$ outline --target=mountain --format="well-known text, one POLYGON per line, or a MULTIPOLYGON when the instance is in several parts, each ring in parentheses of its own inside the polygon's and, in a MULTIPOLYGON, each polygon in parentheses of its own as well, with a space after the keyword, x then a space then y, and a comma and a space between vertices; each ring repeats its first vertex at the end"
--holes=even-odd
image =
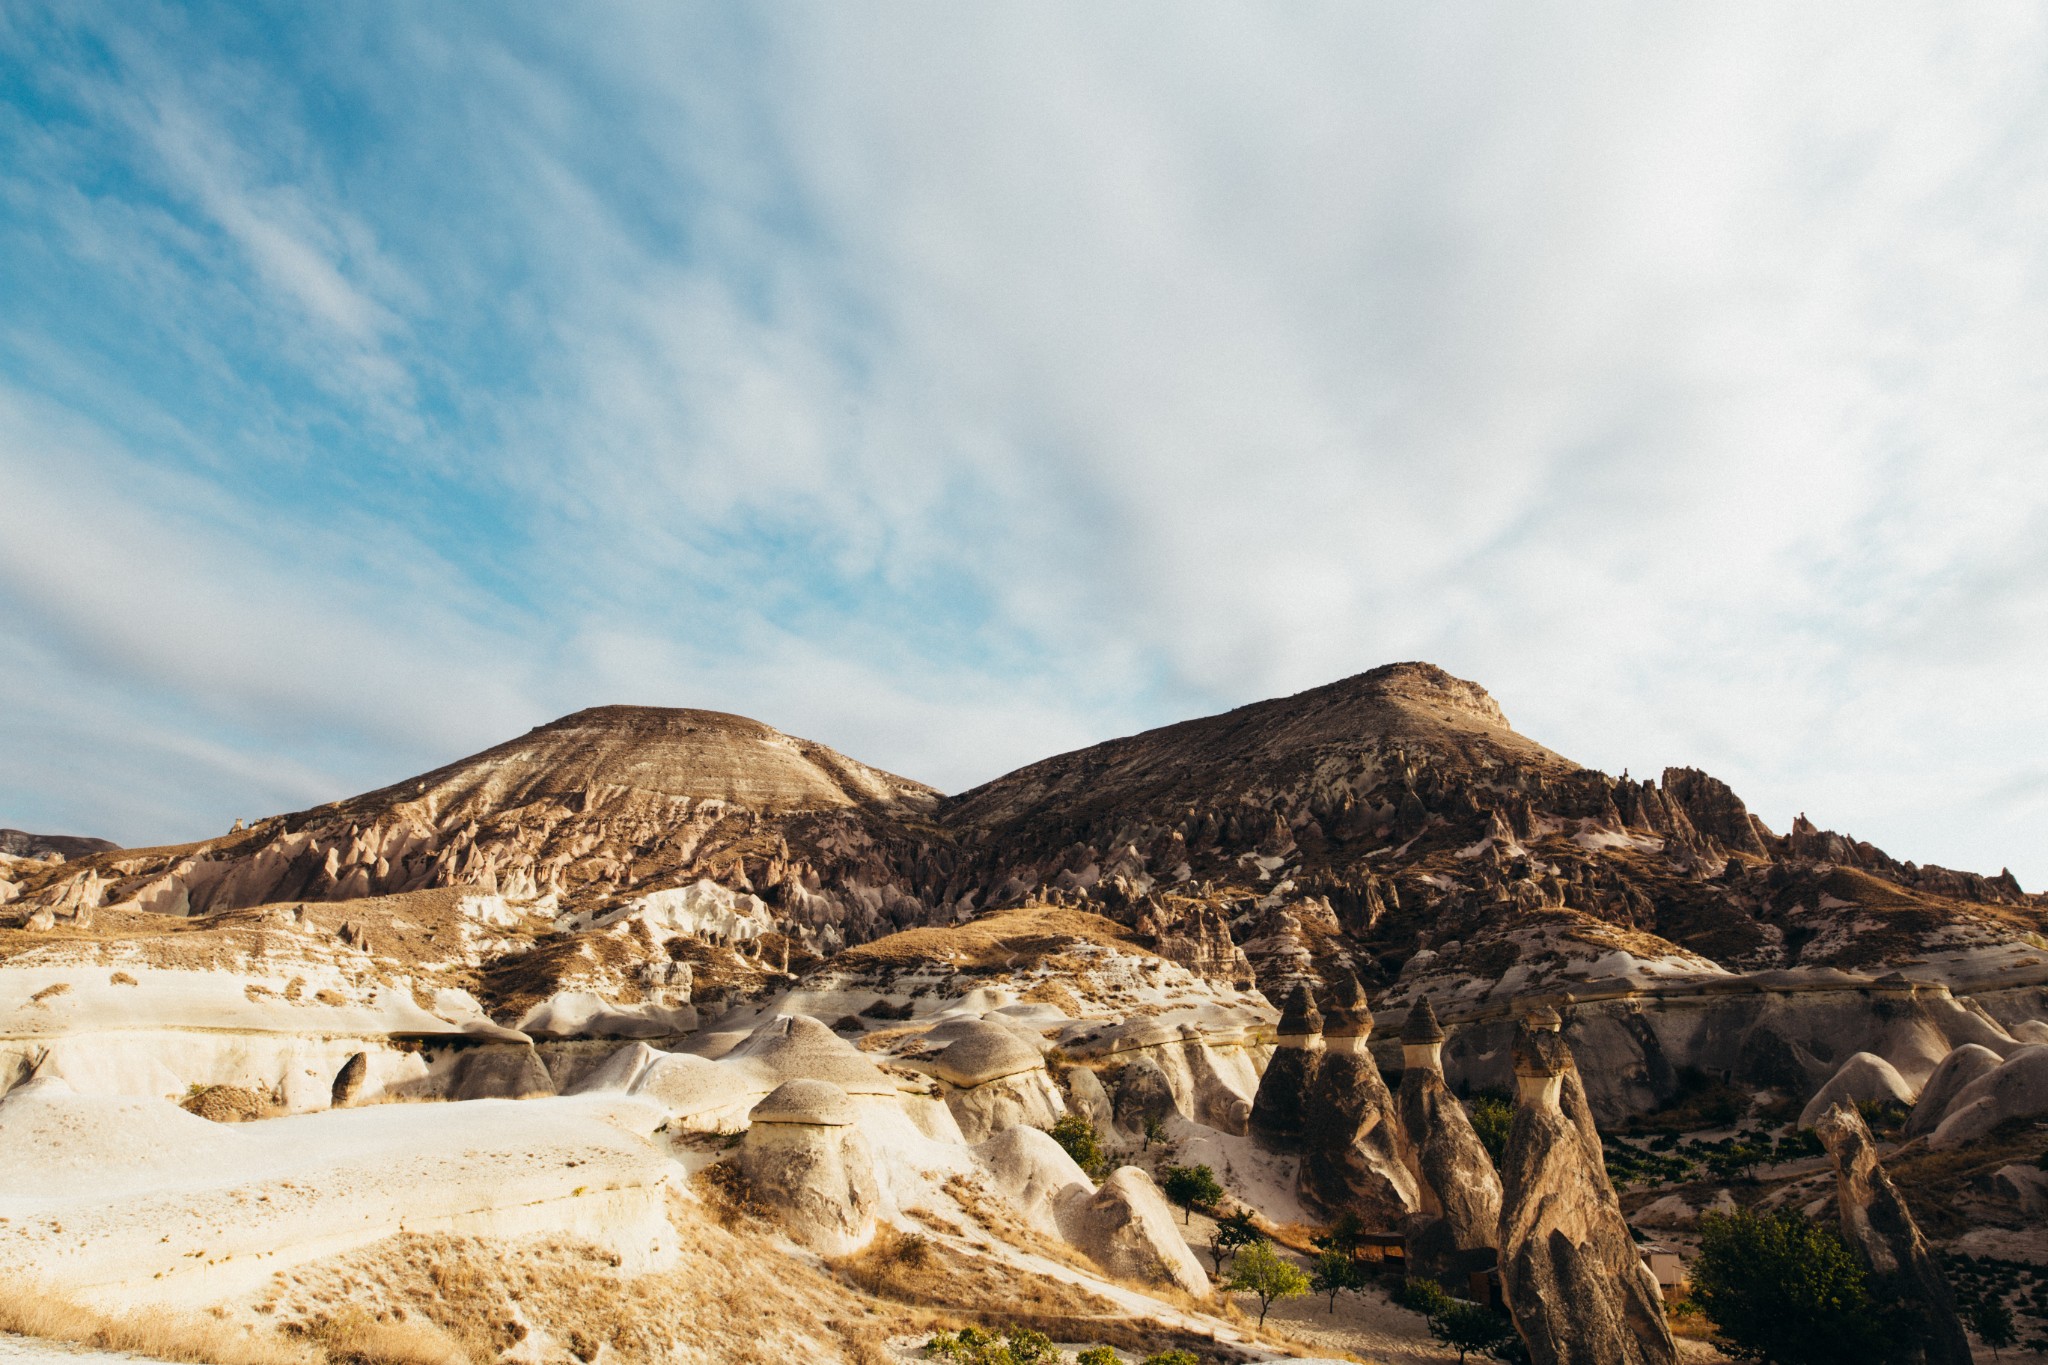
POLYGON ((714 712, 619 706, 585 710, 417 778, 191 846, 102 852, 17 876, 23 906, 62 917, 103 907, 191 916, 288 901, 337 902, 457 887, 500 896, 573 932, 647 912, 675 931, 781 937, 801 961, 915 925, 948 923, 996 908, 1049 902, 1097 911, 1135 929, 1145 943, 1219 980, 1253 975, 1270 996, 1352 972, 1395 1005, 1421 992, 1468 1006, 1577 980, 1647 984, 1780 969, 1912 970, 1955 985, 1989 980, 2038 958, 2044 906, 2012 880, 1899 862, 1870 845, 1799 821, 1784 835, 1768 829, 1723 782, 1695 769, 1669 769, 1653 782, 1586 769, 1519 733, 1483 687, 1413 661, 1046 759, 953 798, 746 718, 714 712))
POLYGON ((116 850, 119 846, 108 840, 81 836, 33 834, 12 828, 0 828, 0 855, 25 858, 34 858, 55 854, 67 859, 99 852, 116 850))

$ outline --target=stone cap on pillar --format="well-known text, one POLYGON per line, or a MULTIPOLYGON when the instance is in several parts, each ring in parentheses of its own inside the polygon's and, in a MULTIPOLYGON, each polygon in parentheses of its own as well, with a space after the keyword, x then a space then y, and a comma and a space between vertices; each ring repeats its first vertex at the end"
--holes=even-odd
POLYGON ((1399 1037, 1404 1044, 1426 1044, 1443 1042, 1447 1035, 1439 1023, 1428 998, 1424 995, 1410 1008, 1399 1037))

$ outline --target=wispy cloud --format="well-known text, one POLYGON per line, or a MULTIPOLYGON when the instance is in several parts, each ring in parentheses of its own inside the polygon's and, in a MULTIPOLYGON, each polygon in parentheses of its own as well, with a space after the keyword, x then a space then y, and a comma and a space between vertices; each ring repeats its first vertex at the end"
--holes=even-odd
MULTIPOLYGON (((1891 5, 1710 11, 1054 6, 958 14, 838 5, 762 13, 628 5, 597 25, 531 11, 308 15, 290 32, 116 10, 0 30, 30 98, 0 128, 23 154, 0 178, 0 228, 69 286, 29 287, 0 344, 18 399, 0 474, 33 495, 37 530, 0 559, 39 687, 93 679, 96 708, 363 786, 577 705, 627 698, 743 710, 927 780, 958 787, 1053 749, 1419 655, 1486 682, 1530 734, 1610 770, 1700 762, 1781 824, 1800 809, 1913 857, 2048 877, 2032 715, 2048 702, 2048 494, 2037 457, 2048 434, 2048 111, 2038 79, 2048 36, 2032 8, 1891 5), (158 384, 122 327, 141 328, 191 384, 158 384), (87 479, 51 432, 67 408, 90 435, 87 479)), ((88 749, 112 771, 163 772, 109 727, 88 749)), ((191 821, 219 825, 234 779, 225 767, 191 821)))

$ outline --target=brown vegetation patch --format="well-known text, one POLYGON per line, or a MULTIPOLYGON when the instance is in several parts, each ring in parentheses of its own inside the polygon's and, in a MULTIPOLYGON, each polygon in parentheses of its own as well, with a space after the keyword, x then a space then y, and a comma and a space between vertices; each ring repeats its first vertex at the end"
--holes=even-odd
POLYGON ((273 1335, 155 1307, 115 1315, 83 1307, 28 1281, 0 1281, 0 1331, 47 1340, 195 1365, 319 1365, 319 1355, 273 1335))
POLYGON ((217 1123, 241 1123, 269 1117, 278 1112, 280 1107, 272 1097, 241 1087, 226 1085, 214 1085, 197 1089, 182 1102, 180 1108, 197 1116, 217 1123))
POLYGON ((1131 930, 1097 914, 1046 906, 1029 906, 995 912, 958 926, 913 928, 844 950, 836 961, 848 968, 943 963, 961 969, 991 969, 1036 962, 1077 943, 1090 943, 1144 956, 1159 956, 1136 943, 1131 930))

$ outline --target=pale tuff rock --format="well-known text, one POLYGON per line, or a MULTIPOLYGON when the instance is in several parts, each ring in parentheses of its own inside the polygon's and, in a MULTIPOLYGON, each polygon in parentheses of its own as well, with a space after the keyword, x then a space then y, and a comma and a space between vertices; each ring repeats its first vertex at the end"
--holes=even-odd
POLYGON ((738 1161, 753 1199, 770 1210, 790 1239, 822 1255, 840 1255, 859 1249, 873 1237, 881 1201, 873 1154, 854 1121, 853 1103, 844 1090, 824 1080, 793 1080, 777 1088, 753 1109, 738 1161))
POLYGON ((1324 1049, 1302 1104, 1302 1155, 1297 1186, 1304 1203, 1334 1218, 1350 1211, 1374 1226, 1393 1227, 1421 1206, 1406 1135, 1393 1099, 1367 1046, 1373 1020, 1366 996, 1356 977, 1346 973, 1333 988, 1331 1007, 1324 1019, 1324 1049))
POLYGON ((1972 1356, 1948 1285, 1912 1215, 1879 1162, 1874 1141, 1866 1124, 1851 1105, 1836 1105, 1821 1116, 1815 1130, 1835 1162, 1837 1203, 1843 1235, 1872 1277, 1872 1294, 1880 1302, 1910 1304, 1921 1318, 1913 1355, 1931 1365, 1970 1365, 1972 1356))
POLYGON ((935 1056, 912 1063, 933 1073, 942 1082, 945 1101, 967 1142, 975 1145, 1004 1130, 1021 1124, 1036 1128, 1049 1127, 1066 1113, 1066 1105, 1047 1071, 1041 1053, 1004 1025, 975 1019, 932 1030, 928 1036, 949 1035, 952 1040, 935 1056))
POLYGON ((455 1062, 448 1098, 459 1101, 483 1099, 529 1099, 554 1095, 556 1091, 552 1078, 532 1045, 486 1045, 461 1053, 455 1062))
POLYGON ((1567 1089, 1576 1069, 1551 1012, 1523 1024, 1514 1053, 1519 1101, 1502 1173, 1500 1270, 1511 1313, 1536 1365, 1674 1365, 1677 1350, 1665 1322, 1658 1287, 1641 1262, 1597 1149, 1588 1143, 1586 1131, 1567 1111, 1567 1089))
POLYGON ((1069 1197, 1062 1203, 1059 1222, 1068 1240, 1111 1274, 1150 1285, 1172 1285, 1199 1297, 1209 1294, 1209 1278, 1182 1239, 1178 1223, 1168 1203, 1149 1175, 1137 1167, 1127 1166, 1115 1170, 1092 1195, 1084 1198, 1069 1197))
POLYGON ((1444 1081, 1440 1052, 1446 1036, 1425 997, 1412 1008, 1401 1033, 1403 1065, 1399 1098, 1400 1118, 1408 1140, 1407 1153, 1417 1185, 1420 1211, 1409 1223, 1408 1252, 1412 1272, 1455 1286, 1471 1271, 1489 1269, 1497 1262, 1502 1193, 1499 1177, 1464 1108, 1444 1081))
POLYGON ((1095 1187, 1072 1157, 1048 1133, 1032 1127, 1011 1127, 975 1147, 975 1155, 997 1187, 1039 1232, 1065 1238, 1059 1219, 1071 1200, 1084 1203, 1095 1195, 1095 1187))
POLYGON ((1894 1102, 1903 1105, 1912 1105, 1916 1091, 1891 1063, 1871 1053, 1859 1052, 1848 1059, 1829 1081, 1809 1101, 1800 1114, 1799 1127, 1814 1127, 1821 1116, 1838 1104, 1894 1102))
POLYGON ((1982 1137, 2008 1120, 2048 1116, 2048 1045, 2031 1044, 2015 1050, 1998 1068, 1982 1075, 1961 1088, 1929 1138, 1930 1147, 1945 1150, 1982 1137))
POLYGON ((2037 1166, 2009 1164, 1975 1182, 1977 1188, 2024 1217, 2037 1218, 2048 1216, 2048 1172, 2037 1166))
POLYGON ((1069 1109, 1084 1116, 1098 1131, 1107 1133, 1116 1127, 1116 1114, 1109 1096, 1096 1072, 1083 1066, 1067 1070, 1064 1078, 1069 1109))
POLYGON ((1296 986, 1285 1007, 1276 1033, 1276 1050, 1261 1078, 1250 1114, 1251 1133, 1272 1150, 1288 1152, 1301 1150, 1305 1132, 1305 1105, 1324 1051, 1323 1021, 1306 984, 1296 986))

